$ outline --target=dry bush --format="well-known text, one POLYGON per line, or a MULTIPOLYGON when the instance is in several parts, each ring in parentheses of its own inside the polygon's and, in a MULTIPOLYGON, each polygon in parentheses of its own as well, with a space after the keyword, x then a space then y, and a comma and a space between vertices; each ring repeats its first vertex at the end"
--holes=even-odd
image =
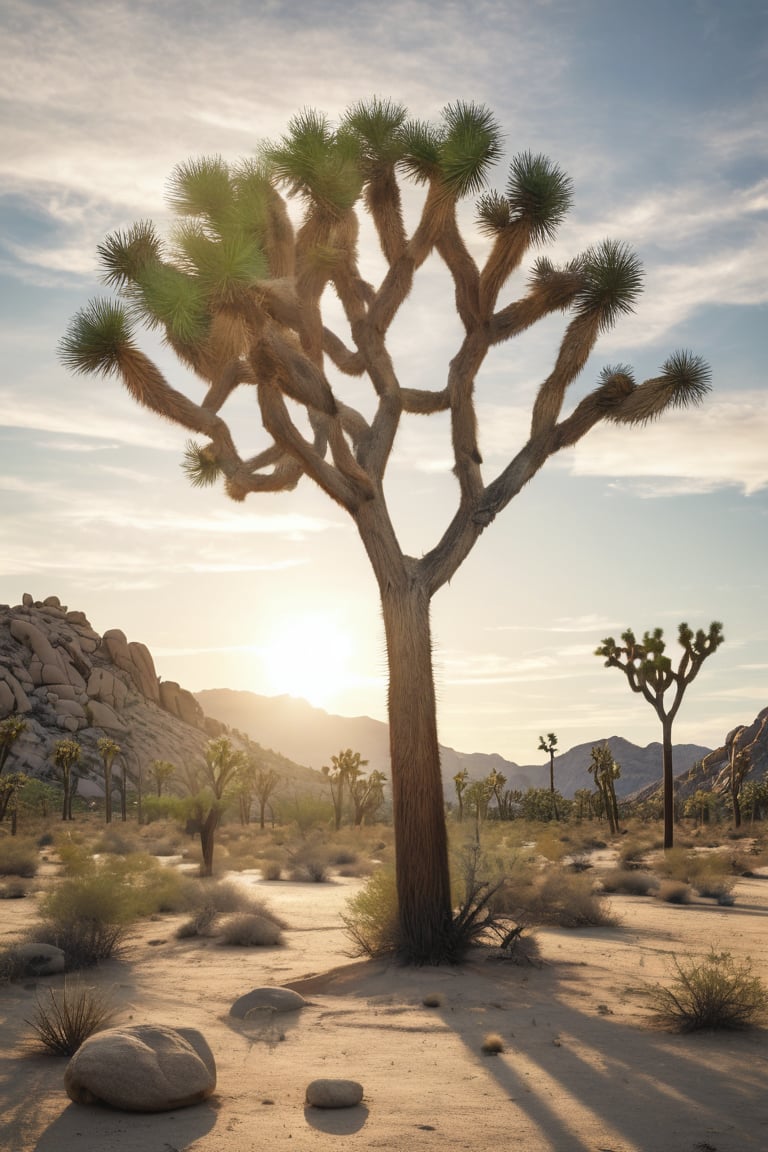
POLYGON ((16 876, 30 879, 36 875, 39 861, 38 852, 35 842, 24 837, 0 836, 0 876, 16 876))
POLYGON ((729 951, 717 953, 713 948, 703 960, 675 961, 676 975, 670 987, 656 986, 652 991, 652 1003, 656 1020, 663 1026, 676 1031, 686 1032, 703 1029, 734 1029, 749 1026, 763 1017, 768 1006, 768 991, 760 979, 754 976, 751 961, 736 962, 729 951))
POLYGON ((97 989, 78 983, 72 984, 66 981, 60 991, 49 987, 47 996, 36 998, 35 1015, 31 1020, 25 1020, 31 1027, 44 1048, 52 1054, 67 1057, 72 1056, 88 1037, 107 1026, 114 1015, 114 1008, 110 1001, 97 989))
POLYGON ((646 896, 658 889, 660 882, 656 876, 648 872, 624 868, 616 868, 605 873, 601 878, 602 889, 607 893, 618 893, 627 895, 646 896))
POLYGON ((504 912, 519 922, 527 924, 547 924, 570 928, 581 927, 598 927, 615 925, 618 921, 605 899, 595 892, 591 879, 583 874, 574 874, 563 868, 550 866, 544 869, 519 869, 506 879, 492 899, 497 912, 504 912))
POLYGON ((27 963, 24 958, 19 955, 15 946, 11 944, 0 949, 0 985, 19 979, 25 976, 27 972, 27 963))
POLYGON ((654 862, 654 871, 663 878, 687 883, 689 878, 690 856, 689 850, 682 846, 678 845, 663 852, 654 862))
POLYGON ((683 881, 670 879, 662 880, 654 894, 655 898, 661 901, 673 904, 682 905, 690 904, 692 900, 692 892, 690 886, 683 881))
POLYGON ((281 863, 277 860, 267 860, 262 862, 260 867, 262 879, 266 881, 280 881, 282 878, 283 868, 281 863))
POLYGON ((364 886, 347 903, 346 912, 341 915, 346 932, 352 943, 352 955, 373 958, 395 954, 399 947, 397 891, 395 874, 393 867, 382 867, 374 871, 364 886))
POLYGON ((134 893, 128 885, 118 883, 113 875, 105 868, 88 875, 71 877, 60 882, 40 900, 41 922, 30 931, 34 939, 57 946, 64 951, 68 970, 94 966, 99 960, 111 958, 121 950, 130 922, 136 918, 138 911, 134 893))
POLYGON ((0 899, 18 899, 26 897, 31 891, 30 885, 20 878, 15 878, 0 884, 0 899))
POLYGON ((503 1038, 497 1033, 492 1032, 487 1034, 484 1038, 481 1047, 482 1052, 486 1054, 501 1054, 505 1049, 505 1044, 503 1038))
POLYGON ((281 927, 272 917, 253 913, 240 913, 229 917, 221 924, 218 935, 222 945, 250 947, 282 945, 283 939, 281 927))
POLYGON ((648 840, 640 840, 632 838, 626 839, 620 844, 618 855, 618 862, 622 869, 638 869, 642 867, 646 856, 650 849, 650 844, 648 840))
POLYGON ((107 825, 93 847, 99 853, 125 856, 140 849, 146 850, 135 826, 131 826, 121 823, 107 825))
POLYGON ((206 905, 198 909, 193 916, 178 926, 175 932, 176 939, 188 939, 196 937, 209 937, 214 935, 215 925, 218 915, 217 909, 210 905, 206 905))

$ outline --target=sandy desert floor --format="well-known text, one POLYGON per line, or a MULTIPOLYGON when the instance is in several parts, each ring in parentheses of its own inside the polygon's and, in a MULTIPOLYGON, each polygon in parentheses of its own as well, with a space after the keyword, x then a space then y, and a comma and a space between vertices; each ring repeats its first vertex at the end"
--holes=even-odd
MULTIPOLYGON (((163 917, 135 929, 124 956, 88 973, 87 980, 109 989, 120 1008, 116 1023, 158 1023, 196 1027, 204 1033, 218 1061, 218 1091, 206 1104, 150 1117, 72 1104, 63 1090, 64 1060, 37 1054, 23 1020, 33 1013, 37 991, 61 979, 0 987, 0 1147, 6 1152, 301 1152, 370 1149, 421 1150, 517 1148, 532 1152, 741 1152, 768 1149, 768 1029, 680 1036, 661 1032, 650 1024, 647 986, 670 977, 673 955, 704 954, 713 946, 753 960, 755 972, 768 980, 768 877, 739 880, 735 906, 674 906, 645 898, 611 897, 619 927, 582 930, 543 929, 537 933, 544 963, 539 969, 478 958, 459 969, 411 969, 351 959, 338 914, 360 881, 344 878, 330 884, 263 883, 256 875, 246 878, 292 926, 282 948, 244 950, 173 936, 181 917, 163 917), (290 985, 311 1001, 300 1013, 237 1022, 227 1014, 235 998, 261 984, 290 985), (304 1108, 305 1085, 317 1077, 351 1077, 366 1089, 362 1106, 338 1112, 304 1108), (482 1040, 490 1031, 500 1033, 506 1049, 499 1055, 483 1055, 482 1040), (432 994, 442 1000, 436 1009, 422 1004, 432 994)), ((0 909, 0 940, 12 939, 34 916, 34 901, 4 901, 0 909)))

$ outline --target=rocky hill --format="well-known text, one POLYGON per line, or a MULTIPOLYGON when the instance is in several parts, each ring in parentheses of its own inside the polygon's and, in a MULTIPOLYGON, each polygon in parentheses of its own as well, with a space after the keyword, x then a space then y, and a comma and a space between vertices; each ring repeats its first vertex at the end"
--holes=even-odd
MULTIPOLYGON (((209 739, 229 732, 225 723, 206 716, 193 694, 174 683, 159 680, 151 654, 144 644, 128 641, 122 630, 112 629, 99 636, 82 611, 70 611, 54 595, 39 603, 26 594, 20 606, 0 605, 0 719, 17 712, 26 722, 24 731, 11 748, 7 771, 20 770, 42 778, 50 774, 52 750, 57 740, 72 736, 82 745, 84 769, 100 763, 96 742, 106 735, 118 743, 130 776, 156 759, 165 759, 180 766, 200 761, 209 739)), ((267 758, 282 776, 314 779, 316 774, 273 754, 267 758)))
MULTIPOLYGON (((247 733, 266 747, 277 748, 286 755, 319 769, 341 748, 352 747, 368 760, 371 767, 389 774, 389 741, 387 724, 367 717, 349 718, 331 715, 300 700, 288 696, 268 697, 249 692, 219 689, 198 692, 196 698, 208 714, 247 733)), ((507 776, 507 788, 524 790, 530 787, 549 786, 549 761, 521 766, 497 754, 465 753, 441 745, 441 761, 446 799, 455 798, 453 776, 465 768, 471 780, 483 778, 495 769, 507 776)), ((661 745, 653 742, 643 749, 614 735, 606 740, 622 769, 622 776, 617 782, 617 793, 623 797, 661 777, 661 745)), ((577 746, 555 758, 555 783, 563 795, 571 797, 575 791, 592 783, 587 771, 592 745, 606 743, 604 736, 577 746)), ((677 745, 674 749, 675 769, 686 773, 694 763, 709 753, 709 748, 697 745, 677 745)))

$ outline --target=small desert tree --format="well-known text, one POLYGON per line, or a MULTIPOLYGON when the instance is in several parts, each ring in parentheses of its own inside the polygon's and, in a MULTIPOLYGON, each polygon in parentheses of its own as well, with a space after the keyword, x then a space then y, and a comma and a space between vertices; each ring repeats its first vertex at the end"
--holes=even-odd
POLYGON ((458 816, 459 822, 463 822, 464 806, 464 794, 468 786, 469 780, 469 774, 467 769, 462 769, 453 776, 453 780, 456 792, 458 807, 458 816))
POLYGON ((120 745, 108 737, 102 737, 97 742, 97 747, 102 763, 102 771, 104 782, 105 806, 105 823, 112 823, 112 793, 113 789, 112 776, 112 769, 115 757, 121 752, 120 745))
POLYGON ((703 663, 723 643, 722 624, 712 621, 708 633, 699 628, 695 634, 684 621, 678 627, 678 641, 684 650, 677 668, 673 669, 672 660, 666 655, 662 629, 646 632, 640 643, 630 629, 621 635, 622 645, 609 636, 596 650, 595 655, 605 657, 605 667, 617 667, 624 673, 633 692, 641 694, 653 707, 662 724, 662 768, 664 819, 664 849, 672 848, 674 841, 674 781, 672 747, 672 728, 686 689, 697 675, 703 663), (665 695, 671 688, 671 698, 665 705, 665 695))
POLYGON ((740 796, 745 778, 752 767, 752 758, 749 748, 740 748, 740 741, 746 731, 746 726, 741 726, 732 733, 730 738, 729 763, 729 780, 735 828, 741 828, 742 818, 740 796))
POLYGON ((0 723, 0 775, 4 771, 12 746, 19 738, 26 728, 26 722, 23 717, 14 714, 4 718, 0 723))
POLYGON ((55 743, 52 757, 55 770, 63 788, 62 809, 62 821, 72 821, 72 799, 75 792, 77 782, 73 777, 73 772, 76 765, 80 763, 82 752, 81 746, 75 739, 62 739, 55 743))
POLYGON ((619 816, 614 781, 620 777, 620 767, 614 760, 611 752, 607 745, 593 746, 591 750, 591 762, 587 770, 594 778, 602 803, 602 807, 608 821, 611 834, 616 834, 619 830, 619 816))
POLYGON ((552 795, 555 819, 559 819, 555 797, 554 770, 554 760, 558 739, 555 733, 549 732, 546 737, 541 736, 539 740, 538 749, 545 752, 549 755, 550 779, 550 791, 552 795))
POLYGON ((386 776, 379 770, 374 769, 367 776, 359 770, 355 776, 350 776, 349 789, 353 812, 353 822, 355 827, 361 827, 367 819, 373 819, 384 802, 384 791, 383 787, 386 781, 386 776))
POLYGON ((331 765, 324 765, 321 770, 328 779, 334 811, 335 830, 339 830, 342 821, 345 789, 350 786, 352 782, 360 776, 363 767, 368 765, 368 761, 361 758, 361 754, 348 748, 331 757, 331 765))
POLYGON ((488 189, 487 177, 503 151, 503 134, 489 109, 470 103, 448 104, 436 125, 410 119, 404 106, 375 98, 352 106, 336 127, 312 109, 294 116, 278 143, 262 146, 257 160, 230 165, 217 156, 181 164, 171 176, 170 205, 180 218, 168 245, 147 221, 108 237, 99 249, 104 278, 123 301, 96 300, 77 314, 61 345, 63 361, 74 371, 119 376, 137 402, 202 439, 188 444, 186 467, 193 484, 222 481, 230 498, 294 489, 304 475, 314 481, 354 521, 379 587, 389 674, 388 702, 400 952, 412 961, 436 963, 456 956, 462 920, 453 921, 433 670, 430 607, 433 596, 451 580, 482 534, 552 455, 577 443, 600 421, 640 426, 668 409, 698 403, 708 388, 709 370, 699 358, 680 351, 666 360, 657 376, 638 384, 623 363, 603 368, 595 385, 568 407, 565 396, 589 360, 598 337, 633 307, 642 285, 641 263, 623 244, 606 239, 557 268, 548 258, 537 260, 518 299, 500 299, 527 252, 553 239, 571 204, 571 181, 548 157, 525 152, 512 158, 504 191, 488 189), (553 366, 539 386, 521 445, 494 477, 484 473, 475 399, 487 354, 559 311, 569 317, 553 366), (398 434, 407 421, 440 413, 450 418, 457 511, 416 556, 403 552, 387 505, 385 475, 398 434), (396 364, 387 340, 420 270, 431 257, 443 262, 452 281, 461 332, 445 378, 434 387, 413 386, 406 366, 396 364), (138 346, 137 324, 156 330, 207 391, 200 402, 172 385, 138 346), (254 391, 268 443, 242 449, 221 410, 241 386, 254 391), (357 255, 360 209, 367 211, 380 246, 384 269, 373 284, 362 274, 357 255), (419 219, 409 233, 400 194, 403 179, 425 189, 419 219), (372 413, 342 397, 342 379, 367 379, 372 387, 372 413), (478 196, 475 232, 468 245, 459 228, 459 204, 467 196, 478 196), (346 319, 333 331, 323 309, 334 292, 346 319), (295 231, 281 191, 300 200, 304 216, 295 231), (484 237, 488 246, 480 264, 474 255, 484 237))
POLYGON ((190 811, 200 837, 202 857, 200 876, 207 877, 212 876, 216 830, 221 820, 227 802, 226 791, 236 784, 237 775, 244 762, 245 754, 240 750, 235 749, 228 737, 223 736, 209 742, 205 750, 203 766, 189 772, 190 783, 201 785, 190 799, 190 811))
POLYGON ((161 798, 165 787, 175 775, 177 771, 176 765, 168 761, 160 759, 155 759, 150 764, 148 772, 149 778, 154 782, 156 789, 157 797, 161 798))

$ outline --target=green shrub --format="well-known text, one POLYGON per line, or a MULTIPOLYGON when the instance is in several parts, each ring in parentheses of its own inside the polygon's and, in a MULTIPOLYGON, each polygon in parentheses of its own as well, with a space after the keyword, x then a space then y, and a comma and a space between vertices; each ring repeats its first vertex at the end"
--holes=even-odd
POLYGON ((675 959, 676 976, 670 987, 657 986, 651 991, 654 1014, 658 1022, 667 1028, 685 1032, 703 1029, 732 1029, 745 1027, 760 1019, 768 1006, 768 991, 760 979, 754 976, 750 960, 738 964, 728 951, 717 953, 713 948, 702 961, 691 960, 682 963, 675 959))
POLYGON ((59 990, 49 988, 43 999, 37 998, 34 1018, 24 1021, 31 1026, 41 1044, 52 1054, 70 1057, 89 1036, 107 1026, 114 1014, 114 1009, 110 1002, 95 988, 80 984, 70 984, 65 980, 64 986, 59 990))
POLYGON ((342 917, 346 933, 352 943, 352 955, 373 958, 395 954, 399 947, 397 894, 395 873, 393 867, 381 867, 373 873, 362 888, 347 903, 346 910, 342 917))
POLYGON ((219 934, 220 941, 223 945, 249 947, 278 945, 283 943, 282 931, 280 926, 272 917, 251 913, 240 913, 229 917, 222 923, 219 934))
POLYGON ((22 837, 2 836, 0 840, 0 876, 7 876, 11 875, 27 878, 31 878, 36 875, 39 861, 37 848, 33 841, 22 837))

